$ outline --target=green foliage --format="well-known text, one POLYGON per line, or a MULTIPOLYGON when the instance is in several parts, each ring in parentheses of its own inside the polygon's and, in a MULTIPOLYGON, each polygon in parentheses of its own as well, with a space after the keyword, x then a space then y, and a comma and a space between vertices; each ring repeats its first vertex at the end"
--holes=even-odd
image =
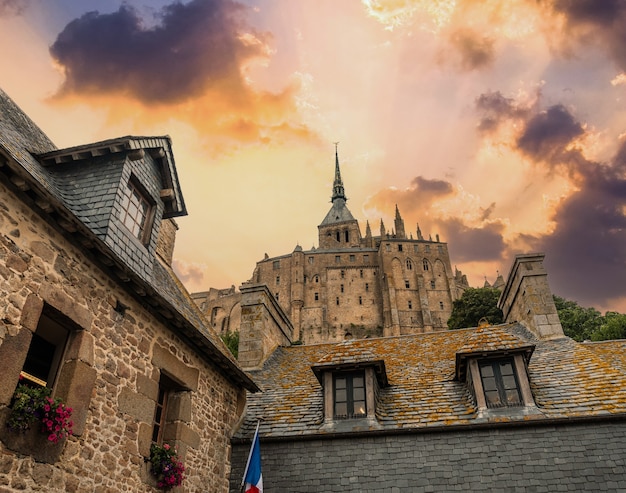
POLYGON ((30 387, 23 384, 19 384, 13 395, 13 402, 11 408, 11 412, 7 421, 7 425, 11 430, 23 432, 29 429, 32 423, 42 417, 42 409, 46 403, 46 399, 51 393, 51 389, 46 387, 30 387))
POLYGON ((620 314, 616 312, 606 312, 602 324, 595 332, 591 334, 591 340, 594 341, 610 340, 615 339, 626 339, 626 314, 620 314))
POLYGON ((236 359, 238 356, 239 336, 239 332, 227 332, 220 336, 222 340, 234 356, 236 359))
POLYGON ((449 329, 455 329, 471 327, 476 327, 480 319, 484 317, 492 324, 502 323, 503 319, 502 311, 497 306, 497 302, 500 295, 500 290, 493 288, 485 287, 483 288, 468 288, 459 299, 454 301, 451 316, 447 323, 449 329))
POLYGON ((580 306, 577 302, 564 299, 555 295, 553 297, 557 310, 565 335, 575 340, 580 342, 591 339, 592 334, 598 330, 602 323, 602 317, 600 312, 593 308, 585 308, 580 306))
POLYGON ((178 457, 175 449, 168 444, 161 445, 153 443, 150 449, 150 464, 151 462, 150 472, 157 478, 157 487, 167 490, 174 487, 181 485, 184 478, 185 467, 178 457))

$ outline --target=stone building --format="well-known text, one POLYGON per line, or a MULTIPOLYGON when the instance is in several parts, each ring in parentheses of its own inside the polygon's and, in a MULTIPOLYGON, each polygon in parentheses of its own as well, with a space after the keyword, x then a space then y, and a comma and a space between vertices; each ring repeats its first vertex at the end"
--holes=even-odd
POLYGON ((0 360, 3 369, 0 384, 0 490, 62 492, 157 491, 147 463, 151 442, 168 442, 176 447, 186 466, 186 477, 180 491, 227 492, 230 467, 231 435, 244 408, 247 391, 258 390, 212 330, 170 268, 177 226, 173 218, 186 214, 169 137, 125 137, 61 150, 0 90, 0 318, 0 360), (13 395, 19 380, 50 387, 54 395, 73 408, 73 435, 55 445, 34 425, 26 435, 9 430, 5 424, 10 413, 13 395))
POLYGON ((579 344, 563 334, 540 253, 517 256, 498 302, 506 318, 502 325, 431 332, 293 346, 293 331, 270 290, 258 287, 243 288, 240 360, 264 392, 249 396, 245 419, 233 440, 231 492, 237 492, 252 437, 258 421, 264 486, 267 491, 311 492, 328 493, 339 491, 364 493, 449 491, 522 492, 585 491, 623 492, 626 479, 626 340, 579 344))
MULTIPOLYGON (((393 228, 389 232, 381 219, 379 236, 373 235, 368 221, 363 237, 359 224, 348 208, 337 152, 331 208, 318 227, 318 247, 307 250, 298 245, 291 253, 275 257, 267 257, 258 262, 251 279, 244 285, 249 286, 265 285, 290 319, 294 330, 294 337, 306 344, 356 338, 398 335, 426 332, 446 328, 454 302, 468 285, 465 277, 451 266, 447 244, 439 240, 439 236, 425 239, 418 225, 414 238, 412 232, 407 235, 400 211, 396 208, 393 228)), ((204 304, 206 314, 226 313, 240 301, 240 294, 233 292, 224 297, 209 299, 201 293, 193 295, 197 303, 204 304)), ((238 330, 237 318, 224 328, 231 331, 238 330)))

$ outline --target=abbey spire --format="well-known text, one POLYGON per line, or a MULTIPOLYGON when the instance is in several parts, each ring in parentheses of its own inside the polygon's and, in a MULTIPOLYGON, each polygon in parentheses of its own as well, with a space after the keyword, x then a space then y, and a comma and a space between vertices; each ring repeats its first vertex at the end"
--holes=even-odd
POLYGON ((335 176, 333 186, 332 202, 339 199, 347 200, 341 176, 339 163, 338 156, 338 141, 335 144, 336 157, 335 164, 335 176))
POLYGON ((350 248, 358 245, 361 239, 361 235, 358 223, 349 210, 346 205, 346 198, 343 183, 341 176, 338 156, 337 143, 335 143, 335 173, 333 185, 332 202, 331 208, 322 222, 318 227, 319 237, 319 247, 323 249, 328 248, 350 248))

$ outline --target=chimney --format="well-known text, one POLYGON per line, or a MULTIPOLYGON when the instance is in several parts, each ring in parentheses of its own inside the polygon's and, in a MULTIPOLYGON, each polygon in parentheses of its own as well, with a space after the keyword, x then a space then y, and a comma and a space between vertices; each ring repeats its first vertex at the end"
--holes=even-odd
POLYGON ((542 262, 545 256, 542 252, 527 254, 517 255, 514 262, 498 302, 498 306, 503 312, 505 322, 509 323, 517 321, 523 324, 540 339, 554 339, 564 337, 563 331, 550 288, 548 283, 547 274, 542 262))
POLYGON ((157 240, 156 251, 157 255, 168 265, 171 266, 173 257, 173 254, 178 226, 174 219, 171 218, 167 219, 163 219, 161 222, 157 240))
POLYGON ((293 334, 293 325, 265 284, 253 284, 247 283, 240 287, 241 297, 241 321, 239 335, 238 361, 244 370, 250 370, 259 369, 277 347, 291 345, 293 334))

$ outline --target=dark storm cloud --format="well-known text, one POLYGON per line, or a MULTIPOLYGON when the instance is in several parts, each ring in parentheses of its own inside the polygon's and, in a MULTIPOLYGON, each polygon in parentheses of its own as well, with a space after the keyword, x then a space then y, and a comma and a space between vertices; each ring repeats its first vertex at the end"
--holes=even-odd
POLYGON ((504 229, 504 225, 497 223, 493 223, 477 228, 467 226, 458 219, 451 219, 439 223, 446 242, 453 248, 454 260, 459 262, 490 261, 501 259, 505 249, 505 245, 502 233, 504 229))
POLYGON ((518 149, 528 156, 536 160, 549 161, 556 158, 564 152, 568 144, 574 139, 584 133, 583 127, 574 118, 563 105, 555 105, 535 115, 526 122, 526 126, 516 142, 518 149))
POLYGON ((547 253, 546 262, 550 272, 554 291, 563 296, 576 299, 590 305, 599 304, 608 299, 626 295, 626 160, 626 142, 616 155, 611 164, 578 161, 576 165, 579 178, 577 184, 579 188, 561 204, 554 218, 556 226, 552 234, 541 239, 542 246, 547 253))
POLYGON ((456 30, 450 37, 450 41, 460 58, 460 67, 464 70, 469 71, 481 69, 490 66, 495 59, 494 40, 486 36, 483 36, 473 30, 464 28, 456 30))
MULTIPOLYGON (((240 71, 241 62, 261 54, 262 48, 258 43, 246 43, 241 38, 242 32, 254 32, 241 20, 246 7, 229 0, 193 0, 188 3, 174 3, 163 8, 159 15, 160 23, 147 29, 135 9, 123 4, 117 12, 109 14, 90 12, 69 23, 59 35, 50 49, 51 55, 65 70, 65 80, 59 94, 76 93, 125 93, 145 102, 177 102, 198 95, 212 85, 223 85, 234 94, 243 86, 240 71)), ((254 33, 257 38, 263 39, 266 35, 254 33)))
POLYGON ((442 196, 447 195, 453 192, 453 187, 449 182, 442 180, 435 180, 437 179, 430 180, 420 176, 418 176, 412 180, 412 185, 411 189, 417 194, 423 193, 432 196, 442 196))
POLYGON ((496 130, 502 121, 506 119, 525 117, 528 113, 528 109, 521 107, 511 98, 507 98, 499 91, 483 93, 475 100, 475 106, 481 116, 478 126, 480 133, 488 133, 496 130))
POLYGON ((595 43, 599 42, 605 47, 610 55, 622 70, 626 70, 626 2, 622 0, 544 0, 555 13, 565 16, 568 33, 578 41, 595 43))

